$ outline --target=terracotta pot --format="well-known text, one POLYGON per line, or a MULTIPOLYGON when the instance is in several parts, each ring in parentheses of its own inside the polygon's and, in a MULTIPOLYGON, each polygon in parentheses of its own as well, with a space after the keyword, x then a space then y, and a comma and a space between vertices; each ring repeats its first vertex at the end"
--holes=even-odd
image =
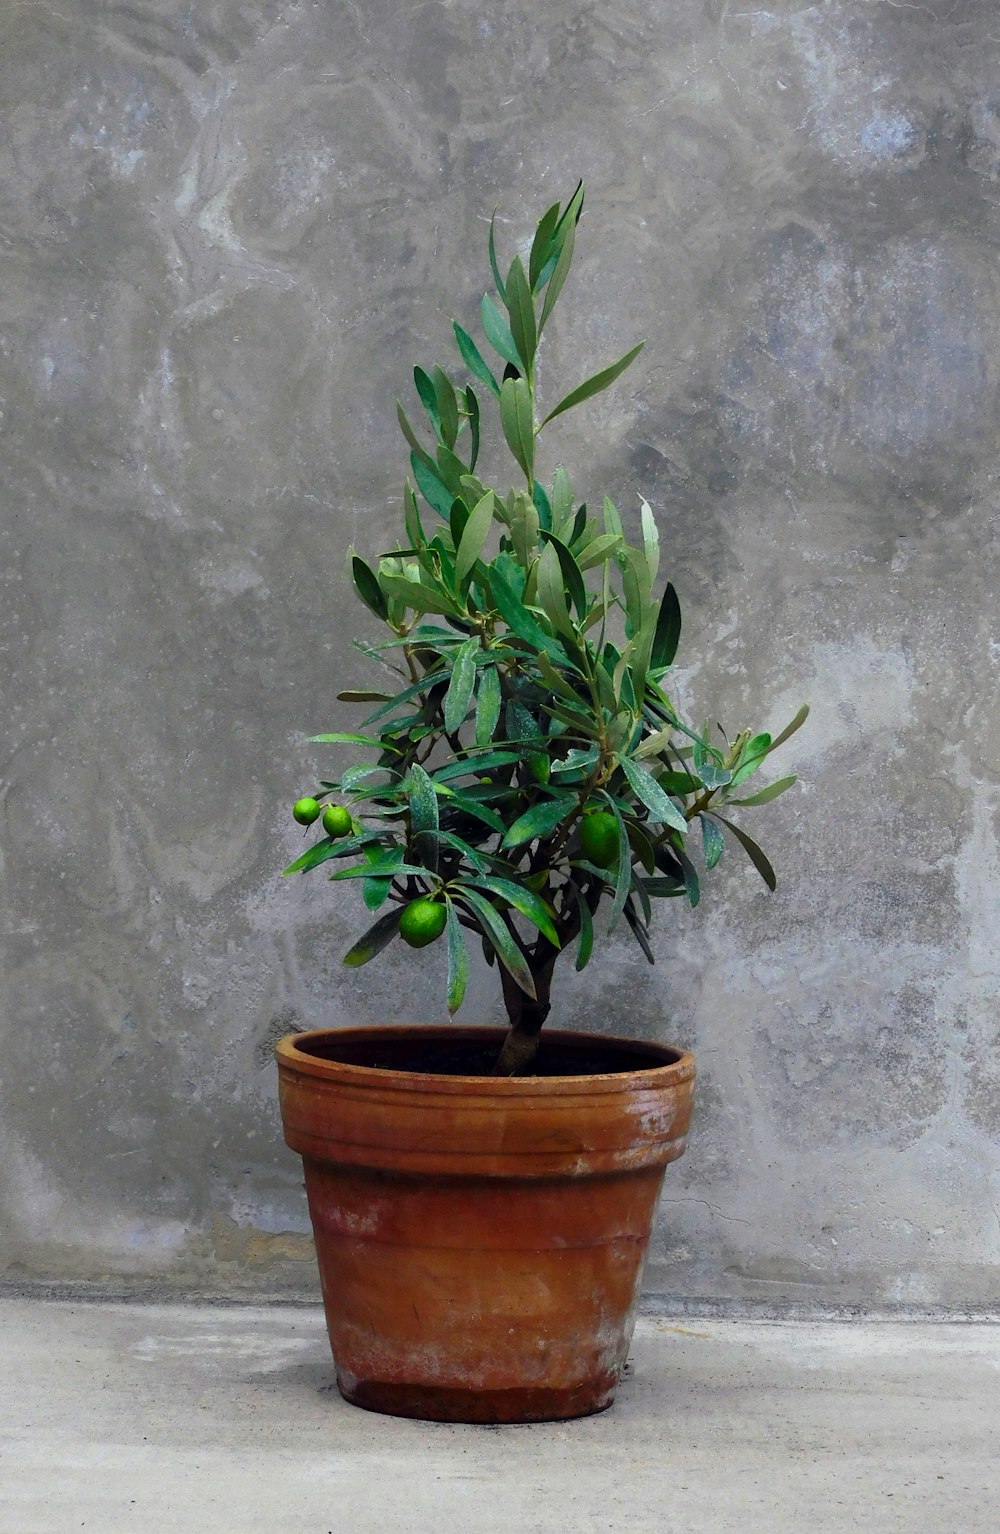
POLYGON ((277 1045, 281 1107, 287 1144, 302 1156, 339 1391, 358 1406, 397 1415, 465 1422, 539 1421, 588 1415, 610 1406, 631 1340, 644 1258, 666 1164, 683 1153, 695 1076, 693 1057, 679 1048, 546 1030, 534 1075, 509 1079, 449 1072, 475 1070, 498 1051, 504 1030, 424 1025, 323 1030, 288 1036, 277 1045))

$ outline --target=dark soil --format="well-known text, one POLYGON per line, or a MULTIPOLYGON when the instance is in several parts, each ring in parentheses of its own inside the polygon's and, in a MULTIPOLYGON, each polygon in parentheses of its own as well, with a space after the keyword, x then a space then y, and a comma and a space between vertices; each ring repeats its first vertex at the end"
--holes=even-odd
MULTIPOLYGON (((331 1037, 311 1043, 308 1052, 321 1058, 380 1069, 454 1076, 489 1076, 504 1039, 502 1030, 489 1038, 424 1039, 412 1036, 374 1041, 331 1037)), ((591 1043, 584 1034, 570 1041, 543 1035, 539 1050, 526 1077, 584 1076, 659 1068, 677 1055, 651 1046, 624 1042, 610 1045, 598 1038, 591 1043)))

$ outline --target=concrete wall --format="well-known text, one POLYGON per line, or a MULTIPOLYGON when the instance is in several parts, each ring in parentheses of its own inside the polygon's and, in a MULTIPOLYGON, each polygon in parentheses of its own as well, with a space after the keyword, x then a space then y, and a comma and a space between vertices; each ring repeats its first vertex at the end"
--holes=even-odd
MULTIPOLYGON (((994 1301, 1000 1258, 997 555, 1000 334, 1000 33, 992 0, 732 6, 721 0, 616 0, 616 4, 188 0, 37 0, 0 13, 0 171, 4 726, 4 1036, 0 1162, 3 1273, 10 1279, 164 1280, 226 1292, 314 1290, 299 1169, 280 1143, 271 1042, 290 1027, 441 1015, 443 954, 395 953, 357 973, 338 965, 364 914, 325 882, 277 877, 302 844, 287 808, 326 758, 303 737, 355 718, 333 695, 373 677, 347 640, 376 630, 347 594, 342 545, 374 553, 394 536, 404 456, 393 413, 414 361, 446 360, 451 315, 474 324, 492 207, 507 251, 545 204, 588 179, 576 274, 546 349, 544 376, 568 385, 645 334, 648 349, 617 388, 550 431, 548 471, 561 456, 582 491, 652 501, 686 616, 680 690, 696 715, 778 727, 808 698, 814 718, 784 754, 803 786, 753 820, 781 873, 774 898, 731 851, 698 911, 661 910, 654 971, 623 941, 557 993, 560 1021, 682 1039, 699 1052, 702 1098, 688 1157, 671 1171, 649 1284, 677 1296, 824 1305, 977 1307, 994 1301)), ((492 974, 476 974, 469 1018, 499 1019, 492 974)))

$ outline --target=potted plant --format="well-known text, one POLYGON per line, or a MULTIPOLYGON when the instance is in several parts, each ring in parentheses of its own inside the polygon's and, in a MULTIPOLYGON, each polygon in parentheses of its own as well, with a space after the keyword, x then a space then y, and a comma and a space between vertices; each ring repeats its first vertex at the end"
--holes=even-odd
POLYGON ((546 1030, 555 964, 563 956, 585 969, 596 941, 623 924, 648 962, 653 901, 700 898, 700 871, 718 865, 728 831, 772 890, 775 875, 764 853, 731 818, 731 809, 771 801, 795 780, 786 776, 753 792, 747 780, 805 718, 805 708, 777 738, 745 729, 732 738, 684 723, 666 686, 682 623, 673 585, 658 593, 659 546, 653 514, 643 500, 636 539, 609 498, 599 513, 578 501, 564 467, 543 483, 536 466, 539 437, 563 414, 612 384, 639 353, 641 343, 547 407, 539 407, 536 364, 541 337, 570 272, 583 186, 539 219, 526 261, 516 254, 502 277, 490 225, 489 256, 497 299, 484 295, 480 320, 494 364, 457 322, 453 334, 471 384, 457 385, 441 367, 413 370, 422 426, 397 407, 413 473, 403 489, 403 537, 371 564, 351 550, 350 570, 358 597, 390 631, 385 644, 356 646, 393 677, 390 689, 341 692, 343 701, 374 705, 360 729, 314 736, 316 742, 364 747, 364 758, 294 803, 295 820, 324 832, 285 873, 325 868, 334 881, 356 880, 375 921, 344 957, 349 967, 369 963, 393 941, 447 949, 447 1013, 458 1012, 466 989, 471 941, 497 971, 508 1018, 507 1030, 428 1024, 311 1031, 282 1040, 277 1050, 285 1140, 302 1154, 339 1387, 347 1399, 376 1410, 449 1420, 522 1421, 586 1415, 610 1404, 631 1336, 642 1265, 666 1163, 683 1152, 695 1071, 690 1054, 673 1046, 546 1030), (477 477, 482 397, 494 405, 520 481, 497 490, 477 477))

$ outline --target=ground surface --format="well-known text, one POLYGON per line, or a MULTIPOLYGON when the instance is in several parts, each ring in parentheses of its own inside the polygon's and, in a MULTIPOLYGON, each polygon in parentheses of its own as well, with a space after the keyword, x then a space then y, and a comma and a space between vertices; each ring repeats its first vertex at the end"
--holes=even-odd
POLYGON ((500 1429, 427 1424, 377 1417, 345 1405, 336 1393, 321 1313, 317 1309, 58 1303, 11 1299, 0 1302, 0 1528, 7 1534, 110 1534, 139 1530, 167 1534, 363 1534, 392 1527, 404 1534, 473 1530, 477 1534, 675 1534, 773 1534, 865 1530, 877 1534, 994 1534, 1000 1490, 1000 1327, 849 1322, 825 1324, 640 1319, 632 1371, 610 1413, 573 1424, 500 1429))

